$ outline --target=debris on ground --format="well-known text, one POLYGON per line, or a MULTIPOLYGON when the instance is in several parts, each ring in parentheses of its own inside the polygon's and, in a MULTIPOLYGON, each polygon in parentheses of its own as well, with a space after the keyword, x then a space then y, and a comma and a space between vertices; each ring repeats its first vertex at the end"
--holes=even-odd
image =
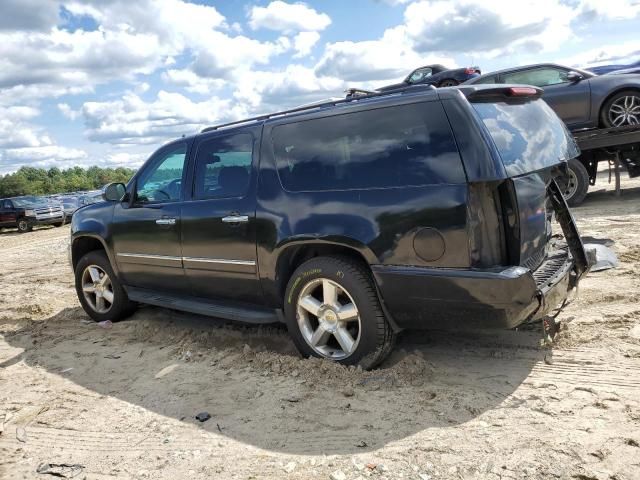
POLYGON ((112 328, 113 324, 111 320, 107 320, 99 322, 98 321, 98 325, 102 328, 108 329, 112 328))
POLYGON ((211 416, 207 411, 199 413, 194 418, 200 422, 204 422, 210 419, 211 417, 211 416))
POLYGON ((42 463, 36 468, 36 473, 44 475, 50 475, 61 478, 73 478, 80 474, 85 467, 79 464, 62 464, 42 463))
POLYGON ((27 436, 26 429, 21 427, 17 427, 16 430, 16 439, 20 442, 25 443, 27 440, 27 436))

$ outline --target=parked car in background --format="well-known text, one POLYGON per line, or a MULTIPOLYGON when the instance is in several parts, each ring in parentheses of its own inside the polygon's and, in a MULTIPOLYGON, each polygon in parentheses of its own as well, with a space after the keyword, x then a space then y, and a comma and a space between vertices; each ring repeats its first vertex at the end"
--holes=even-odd
POLYGON ((62 226, 65 222, 65 214, 60 205, 50 204, 47 199, 41 197, 29 196, 23 196, 21 197, 16 197, 0 199, 0 227, 17 227, 19 232, 24 233, 32 230, 33 226, 38 225, 42 225, 53 224, 57 226, 62 226))
POLYGON ((639 61, 628 64, 624 64, 602 65, 598 66, 588 67, 584 69, 597 75, 602 75, 620 71, 623 70, 631 70, 640 68, 640 61, 639 61))
POLYGON ((67 220, 70 221, 73 215, 81 205, 79 197, 75 196, 64 196, 62 197, 56 197, 56 200, 61 204, 66 216, 67 220))
POLYGON ((596 75, 590 72, 556 64, 544 63, 497 71, 482 75, 465 82, 470 85, 489 84, 521 84, 532 85, 543 89, 543 99, 548 103, 571 130, 602 127, 616 127, 628 125, 636 125, 640 123, 640 75, 596 75))
POLYGON ((78 197, 79 206, 84 206, 96 203, 103 201, 103 194, 101 190, 97 190, 95 191, 85 192, 78 197))
POLYGON ((437 87, 441 87, 454 86, 476 77, 482 73, 479 67, 470 67, 451 69, 438 64, 434 64, 418 68, 408 75, 404 81, 400 83, 386 86, 376 90, 382 92, 401 89, 413 85, 433 85, 437 87))
POLYGON ((630 74, 640 74, 640 66, 636 66, 636 67, 627 68, 613 71, 608 73, 607 75, 611 75, 630 74))
POLYGON ((442 329, 511 328, 546 316, 562 303, 590 267, 575 224, 554 178, 579 151, 564 124, 540 97, 542 90, 531 87, 483 85, 441 89, 410 89, 398 95, 376 93, 253 118, 205 129, 202 133, 170 142, 155 152, 128 183, 107 185, 104 202, 79 209, 72 221, 70 250, 79 301, 89 316, 97 321, 122 319, 133 312, 137 302, 252 323, 285 322, 300 353, 371 369, 390 353, 396 333, 404 328, 442 329))

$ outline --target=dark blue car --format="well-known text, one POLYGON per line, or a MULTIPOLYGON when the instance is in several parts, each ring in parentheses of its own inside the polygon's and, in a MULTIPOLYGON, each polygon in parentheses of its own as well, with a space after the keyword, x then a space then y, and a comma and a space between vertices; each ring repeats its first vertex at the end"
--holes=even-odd
POLYGON ((409 74, 403 82, 396 84, 390 85, 377 89, 379 92, 400 89, 413 85, 432 85, 436 87, 443 87, 454 86, 476 77, 482 73, 479 67, 470 67, 450 69, 438 64, 422 66, 409 74))

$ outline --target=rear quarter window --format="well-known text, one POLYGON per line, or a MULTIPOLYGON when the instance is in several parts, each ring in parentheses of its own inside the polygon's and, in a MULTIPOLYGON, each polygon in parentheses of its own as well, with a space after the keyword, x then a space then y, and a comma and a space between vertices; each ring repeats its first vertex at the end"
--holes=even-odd
POLYGON ((273 146, 279 175, 284 188, 290 191, 313 191, 358 189, 464 183, 466 179, 459 154, 441 102, 424 102, 422 103, 369 110, 275 126, 272 133, 273 146))
POLYGON ((576 157, 579 153, 574 140, 564 124, 550 107, 541 98, 533 101, 514 103, 500 102, 472 103, 473 107, 489 132, 499 153, 508 175, 515 176, 549 167, 576 157))

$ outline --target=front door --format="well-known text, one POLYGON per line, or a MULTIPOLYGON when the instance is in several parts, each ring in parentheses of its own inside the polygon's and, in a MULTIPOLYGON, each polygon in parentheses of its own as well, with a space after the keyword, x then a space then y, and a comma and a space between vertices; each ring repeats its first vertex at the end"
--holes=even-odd
POLYGON ((547 66, 533 69, 507 73, 502 76, 503 83, 519 83, 532 85, 542 88, 544 92, 542 97, 568 126, 576 126, 588 122, 590 117, 590 86, 588 78, 580 81, 569 81, 567 77, 569 70, 563 68, 547 66))
POLYGON ((190 199, 184 202, 182 210, 182 249, 185 272, 194 295, 214 300, 228 300, 259 304, 262 298, 256 263, 256 171, 257 143, 260 130, 256 128, 248 128, 240 132, 228 133, 220 132, 202 138, 192 147, 195 154, 192 169, 190 199))
POLYGON ((180 231, 180 211, 183 199, 183 181, 187 148, 187 142, 181 141, 162 148, 144 166, 130 186, 131 201, 115 204, 112 226, 112 241, 121 278, 125 285, 157 290, 168 293, 183 293, 189 290, 184 275, 182 261, 180 231))

